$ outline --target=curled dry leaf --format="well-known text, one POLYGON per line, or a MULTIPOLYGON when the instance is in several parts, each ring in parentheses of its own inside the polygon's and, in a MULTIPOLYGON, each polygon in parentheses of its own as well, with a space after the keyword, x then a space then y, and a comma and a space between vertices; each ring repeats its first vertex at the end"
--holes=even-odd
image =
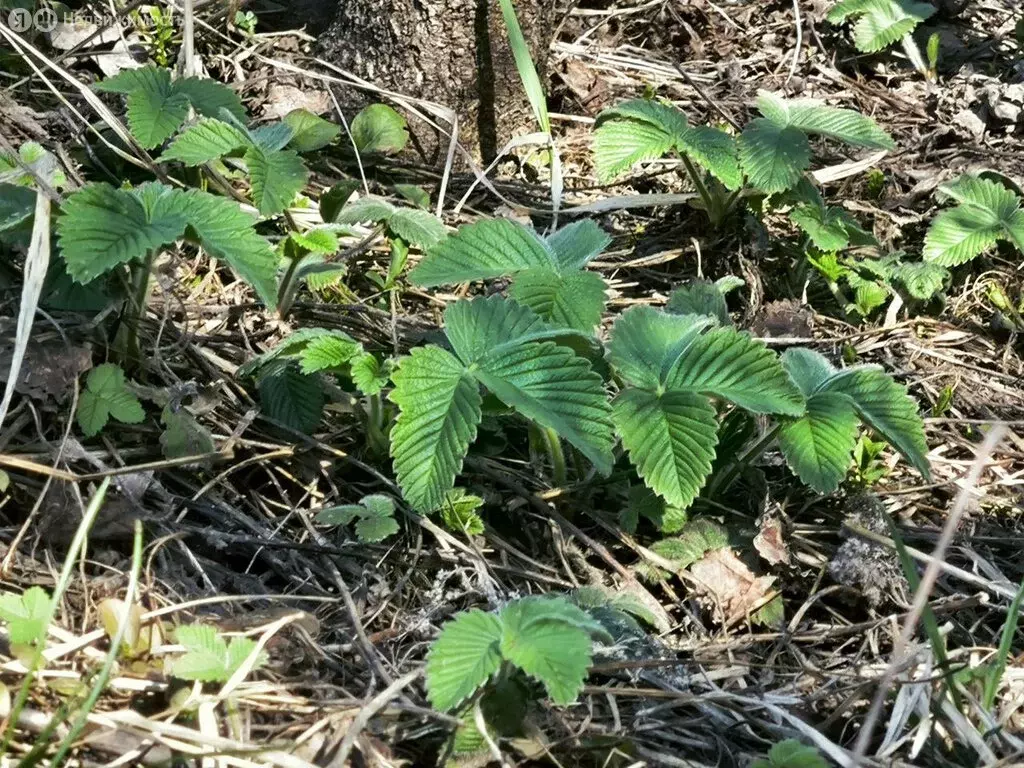
POLYGON ((713 607, 717 621, 727 625, 742 620, 762 603, 775 579, 770 576, 755 576, 751 571, 729 548, 725 547, 709 552, 700 560, 690 567, 690 574, 698 583, 703 598, 713 607))
POLYGON ((762 558, 772 565, 790 564, 790 554, 784 538, 781 519, 773 515, 765 514, 758 520, 759 530, 753 541, 754 547, 762 558))

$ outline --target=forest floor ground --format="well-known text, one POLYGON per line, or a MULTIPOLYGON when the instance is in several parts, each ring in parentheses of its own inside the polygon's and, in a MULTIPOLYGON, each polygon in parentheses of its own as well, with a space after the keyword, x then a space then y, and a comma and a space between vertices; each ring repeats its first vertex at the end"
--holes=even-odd
MULTIPOLYGON (((553 489, 530 454, 510 449, 500 433, 476 449, 460 483, 485 499, 483 535, 453 535, 434 520, 404 513, 401 534, 382 544, 363 544, 314 527, 312 514, 327 501, 396 492, 388 462, 372 455, 339 401, 313 436, 284 432, 261 417, 252 392, 232 377, 237 367, 293 329, 309 325, 343 329, 372 349, 404 351, 437 330, 449 293, 382 294, 367 274, 387 269, 387 249, 373 247, 351 264, 345 287, 330 295, 302 293, 287 324, 260 309, 240 282, 227 287, 198 259, 160 272, 141 343, 153 351, 147 386, 197 394, 194 409, 228 460, 181 468, 161 460, 154 427, 82 444, 67 429, 81 351, 96 338, 94 317, 38 321, 28 363, 45 380, 38 397, 18 397, 0 432, 10 485, 4 493, 1 566, 5 588, 52 587, 95 481, 110 474, 115 482, 63 600, 44 686, 35 686, 16 730, 15 752, 24 755, 102 656, 101 602, 124 594, 129 579, 133 520, 144 520, 146 546, 137 599, 149 618, 210 620, 226 631, 273 632, 269 665, 221 698, 209 697, 194 719, 162 726, 171 686, 157 665, 120 669, 95 706, 76 760, 106 765, 137 748, 139 764, 167 764, 172 754, 217 751, 238 765, 428 765, 437 759, 452 720, 429 710, 420 677, 424 656, 440 625, 461 609, 496 606, 511 597, 597 585, 627 592, 668 618, 655 657, 599 662, 578 705, 531 711, 529 733, 502 746, 509 762, 573 765, 743 765, 789 735, 817 747, 830 760, 844 765, 886 672, 895 674, 866 764, 1007 765, 1024 762, 1024 644, 1018 631, 990 720, 973 697, 957 708, 943 691, 951 669, 965 682, 992 659, 1024 570, 1024 324, 998 297, 1024 307, 1021 253, 999 249, 957 270, 945 298, 920 307, 886 304, 865 319, 851 314, 810 270, 792 268, 799 239, 784 221, 746 219, 716 231, 689 205, 634 205, 636 195, 691 193, 669 164, 649 166, 618 185, 598 185, 590 161, 591 126, 600 109, 648 91, 679 104, 696 124, 749 117, 758 88, 826 99, 870 115, 894 137, 898 148, 874 162, 883 177, 841 171, 826 189, 891 249, 919 253, 939 185, 967 171, 995 170, 1024 186, 1024 52, 1014 32, 1022 13, 1011 1, 981 0, 934 22, 943 42, 937 83, 927 83, 896 54, 859 55, 844 32, 822 21, 825 3, 791 2, 582 2, 564 19, 550 53, 550 104, 564 178, 563 209, 587 205, 615 241, 595 265, 609 285, 611 312, 636 304, 662 305, 673 287, 689 279, 735 275, 745 282, 730 301, 736 323, 777 346, 799 342, 836 358, 881 364, 908 388, 924 409, 933 478, 927 483, 889 452, 862 462, 840 494, 824 499, 799 486, 771 451, 761 463, 760 483, 700 513, 723 522, 744 542, 771 528, 785 561, 736 547, 785 600, 785 621, 777 628, 721 623, 686 581, 645 582, 634 574, 656 532, 623 533, 615 524, 625 497, 584 482, 553 489), (892 561, 887 530, 845 586, 829 568, 861 513, 857 504, 877 505, 895 520, 922 570, 954 506, 967 505, 928 603, 946 643, 945 662, 920 630, 910 640, 908 661, 894 666, 894 648, 915 596, 892 561), (978 448, 999 423, 1007 432, 988 455, 978 448), (270 743, 287 756, 254 755, 270 743), (984 468, 976 483, 966 479, 978 461, 984 468)), ((237 84, 252 114, 274 115, 330 97, 303 34, 224 35, 224 17, 200 10, 199 52, 215 78, 237 84)), ((506 203, 479 186, 455 212, 474 177, 455 168, 443 208, 450 226, 497 213, 544 222, 552 203, 544 165, 518 149, 522 162, 499 163, 493 181, 506 203)), ((39 84, 0 92, 0 109, 7 141, 72 142, 65 106, 55 106, 39 84)), ((437 192, 439 173, 397 159, 371 172, 370 182, 403 180, 437 192)), ((314 163, 313 190, 329 187, 344 174, 329 157, 314 163)), ((823 148, 817 167, 835 168, 864 157, 823 148)), ((5 335, 13 336, 17 285, 5 294, 5 335)), ((0 663, 11 696, 21 683, 18 661, 0 663)), ((94 80, 94 65, 82 56, 66 65, 94 80)))

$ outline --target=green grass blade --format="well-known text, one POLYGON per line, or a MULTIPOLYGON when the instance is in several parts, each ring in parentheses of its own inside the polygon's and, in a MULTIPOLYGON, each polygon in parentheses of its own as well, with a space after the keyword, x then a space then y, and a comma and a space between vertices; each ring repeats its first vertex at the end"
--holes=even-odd
POLYGON ((37 640, 33 657, 8 716, 6 728, 0 741, 0 756, 5 755, 16 732, 20 715, 29 697, 36 672, 42 664, 48 627, 52 624, 63 595, 69 586, 77 564, 79 554, 83 550, 90 530, 101 508, 110 484, 109 475, 102 482, 90 501, 69 547, 50 602, 49 614, 37 640))
POLYGON ((997 652, 986 673, 982 698, 982 705, 985 710, 991 710, 994 704, 998 686, 1006 667, 1012 644, 1017 629, 1021 603, 1024 596, 1024 580, 1009 607, 1007 618, 1003 628, 1000 642, 997 652))
POLYGON ((499 0, 503 17, 517 69, 537 121, 541 129, 550 135, 550 120, 548 114, 545 94, 516 14, 512 0, 499 0))

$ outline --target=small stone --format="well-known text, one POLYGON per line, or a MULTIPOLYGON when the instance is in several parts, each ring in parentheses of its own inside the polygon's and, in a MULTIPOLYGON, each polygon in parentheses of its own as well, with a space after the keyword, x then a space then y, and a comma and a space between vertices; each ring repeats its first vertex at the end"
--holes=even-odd
POLYGON ((994 117, 1003 122, 1012 124, 1016 124, 1020 117, 1022 111, 1022 107, 1007 101, 1002 101, 992 109, 992 113, 994 117))
POLYGON ((1004 100, 1020 104, 1024 104, 1024 84, 1012 84, 1004 87, 1002 96, 1004 100))
POLYGON ((957 113, 953 119, 954 124, 965 129, 975 138, 981 138, 986 129, 986 123, 980 116, 973 111, 968 109, 964 109, 957 113))

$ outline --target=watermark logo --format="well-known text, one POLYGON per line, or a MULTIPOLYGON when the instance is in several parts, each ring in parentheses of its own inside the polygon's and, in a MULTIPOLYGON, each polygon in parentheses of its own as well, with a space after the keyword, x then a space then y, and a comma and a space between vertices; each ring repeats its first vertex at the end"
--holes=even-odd
POLYGON ((58 21, 57 13, 53 9, 46 7, 42 7, 36 11, 33 17, 34 27, 41 32, 51 32, 56 28, 58 21))
POLYGON ((33 21, 32 13, 28 9, 22 8, 16 8, 11 10, 8 16, 8 25, 14 32, 19 33, 27 32, 31 29, 33 21))
MULTIPOLYGON (((81 28, 92 26, 108 27, 118 23, 120 19, 110 16, 100 16, 83 11, 78 11, 71 13, 65 13, 61 17, 54 9, 47 7, 41 7, 33 13, 26 8, 16 8, 10 11, 7 17, 7 25, 15 32, 20 34, 35 30, 45 33, 54 32, 60 23, 81 28)), ((121 23, 130 24, 127 20, 121 23)))

